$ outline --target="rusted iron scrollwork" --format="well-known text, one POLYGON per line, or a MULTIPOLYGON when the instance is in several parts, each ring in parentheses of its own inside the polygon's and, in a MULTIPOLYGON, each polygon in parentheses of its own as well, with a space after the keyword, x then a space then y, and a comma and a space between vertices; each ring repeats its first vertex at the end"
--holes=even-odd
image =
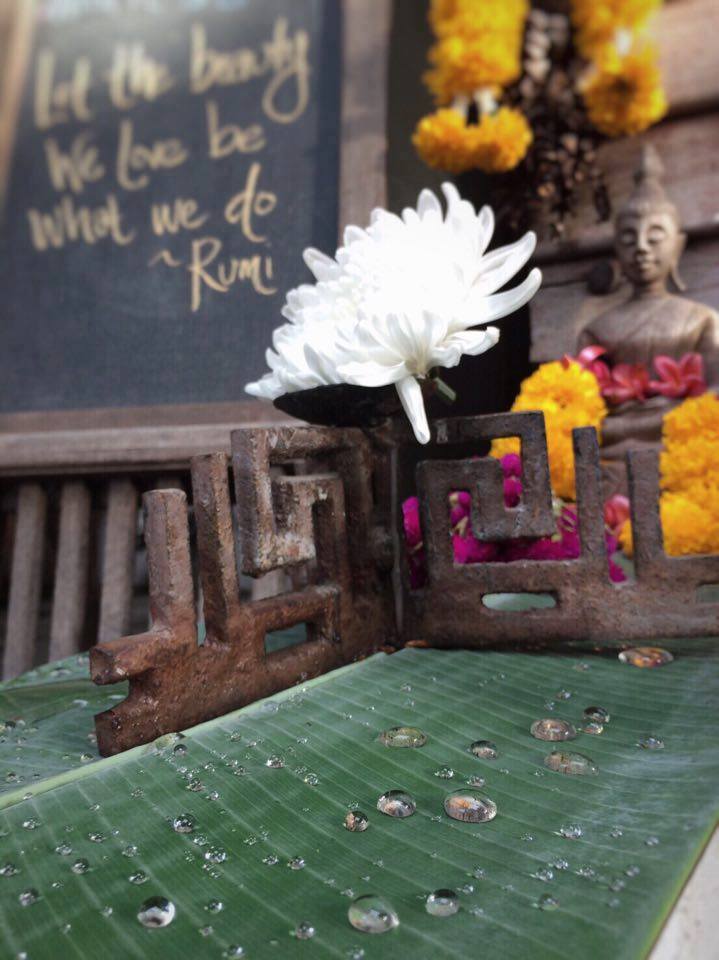
POLYGON ((472 528, 478 539, 497 541, 520 537, 543 537, 554 532, 546 443, 542 414, 526 413, 450 419, 436 423, 437 443, 448 445, 499 437, 520 436, 523 453, 523 496, 517 508, 504 507, 500 466, 492 459, 425 461, 416 470, 428 574, 427 586, 411 592, 405 575, 403 634, 442 647, 469 647, 500 643, 542 644, 558 640, 593 641, 604 647, 642 638, 699 636, 719 633, 719 603, 703 602, 697 592, 704 584, 719 583, 719 556, 669 557, 664 553, 659 510, 659 471, 656 451, 636 450, 627 455, 636 578, 617 585, 609 581, 601 491, 599 446, 593 427, 573 430, 577 507, 581 551, 578 559, 479 563, 468 565, 454 564, 448 518, 448 496, 452 490, 470 490, 473 505, 472 528), (500 593, 551 594, 556 606, 514 611, 487 607, 483 598, 500 593))
POLYGON ((361 656, 386 643, 417 641, 440 647, 478 647, 503 643, 547 643, 559 640, 590 640, 601 646, 654 637, 710 635, 719 633, 719 604, 701 601, 700 586, 719 582, 719 556, 671 558, 664 554, 658 503, 658 459, 655 451, 635 451, 628 456, 636 578, 616 586, 608 577, 597 439, 592 427, 574 430, 577 505, 581 551, 578 559, 455 564, 450 533, 448 495, 455 490, 471 491, 473 535, 491 541, 548 536, 555 531, 543 417, 535 412, 446 419, 434 422, 435 448, 466 452, 459 458, 421 461, 416 472, 428 577, 422 590, 409 589, 398 507, 398 448, 411 442, 407 428, 393 423, 373 430, 302 427, 243 428, 233 433, 231 453, 239 534, 235 535, 226 455, 211 454, 192 461, 193 511, 206 638, 199 646, 187 506, 184 494, 176 490, 153 491, 144 498, 152 625, 148 633, 100 644, 91 651, 91 673, 97 684, 130 680, 128 699, 96 717, 99 751, 107 755, 218 715, 361 656), (500 464, 489 457, 467 459, 466 451, 493 437, 519 436, 522 448, 523 495, 517 508, 504 507, 500 464), (240 552, 242 572, 254 578, 273 570, 287 571, 293 590, 255 602, 241 599, 236 553, 240 552), (485 597, 499 593, 543 593, 554 597, 554 607, 509 612, 486 606, 485 597), (264 651, 267 632, 307 623, 308 642, 269 654, 264 651))
POLYGON ((254 601, 241 600, 227 457, 218 453, 196 458, 191 464, 194 520, 206 639, 199 646, 187 502, 183 491, 157 490, 145 495, 145 535, 148 559, 151 624, 149 632, 100 644, 91 650, 91 675, 98 684, 130 680, 129 697, 95 718, 100 752, 106 756, 221 714, 340 665, 395 639, 395 621, 389 570, 392 560, 387 458, 361 431, 311 427, 241 428, 232 437, 232 467, 236 497, 242 571, 254 577, 274 570, 286 571, 303 585, 280 595, 254 601), (308 641, 268 654, 264 651, 266 633, 306 623, 308 641), (275 476, 276 471, 299 461, 312 464, 309 474, 275 476))

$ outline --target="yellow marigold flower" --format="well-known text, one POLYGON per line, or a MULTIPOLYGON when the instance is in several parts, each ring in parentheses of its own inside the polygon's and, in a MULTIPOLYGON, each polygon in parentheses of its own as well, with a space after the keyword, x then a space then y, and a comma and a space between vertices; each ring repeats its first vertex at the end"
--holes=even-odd
MULTIPOLYGON (((689 398, 665 415, 663 422, 663 449, 660 459, 661 486, 660 511, 666 553, 673 555, 683 555, 719 552, 719 399, 714 394, 706 393, 699 397, 689 398)), ((630 524, 626 524, 619 537, 623 549, 630 554, 633 546, 630 524)))
POLYGON ((529 6, 527 0, 431 0, 429 14, 430 25, 437 36, 443 37, 451 34, 477 38, 481 35, 489 32, 500 33, 510 33, 521 37, 529 6))
POLYGON ((420 120, 413 136, 412 141, 420 156, 428 165, 455 174, 464 172, 474 167, 473 144, 472 131, 461 114, 450 108, 444 108, 420 120))
POLYGON ((614 41, 617 30, 630 30, 635 33, 643 27, 648 19, 661 5, 661 0, 571 0, 571 17, 575 30, 575 42, 581 54, 585 57, 591 59, 606 45, 614 41))
POLYGON ((483 116, 475 129, 475 140, 473 150, 474 165, 485 173, 502 173, 514 169, 524 158, 533 140, 532 129, 524 116, 519 110, 503 107, 493 114, 483 116))
MULTIPOLYGON (((544 413, 552 488, 556 496, 569 500, 575 499, 575 480, 571 431, 574 427, 593 426, 598 429, 607 413, 595 376, 574 362, 565 365, 557 361, 542 365, 522 383, 519 395, 512 407, 513 411, 539 410, 544 413)), ((519 440, 513 438, 492 441, 491 455, 498 458, 510 452, 519 453, 519 440)))
POLYGON ((478 168, 488 173, 506 172, 514 167, 523 159, 532 140, 531 128, 521 112, 508 108, 500 108, 495 114, 483 116, 479 124, 468 125, 460 113, 451 108, 444 108, 420 120, 413 137, 413 142, 422 159, 430 166, 456 173, 478 168))
POLYGON ((719 398, 713 393, 707 392, 698 397, 689 398, 667 413, 663 420, 663 438, 666 446, 691 439, 699 434, 707 439, 719 441, 719 398))
POLYGON ((663 117, 668 108, 655 51, 647 46, 643 50, 620 57, 613 51, 605 57, 584 86, 583 95, 589 119, 596 129, 610 137, 615 137, 640 133, 663 117))
POLYGON ((504 86, 516 80, 520 73, 520 42, 512 37, 507 38, 492 32, 482 36, 468 38, 453 33, 438 41, 430 50, 429 57, 432 68, 425 75, 425 82, 439 104, 449 103, 458 95, 470 96, 479 88, 490 86, 504 86))

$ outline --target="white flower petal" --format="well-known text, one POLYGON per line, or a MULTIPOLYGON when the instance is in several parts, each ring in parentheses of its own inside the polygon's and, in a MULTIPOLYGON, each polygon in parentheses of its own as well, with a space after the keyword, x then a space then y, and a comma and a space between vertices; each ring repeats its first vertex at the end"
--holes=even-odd
POLYGON ((486 298, 487 308, 486 318, 481 322, 488 322, 496 320, 513 313, 524 305, 532 298, 539 288, 542 278, 541 272, 538 268, 534 268, 523 282, 510 290, 495 294, 486 298))
POLYGON ((400 380, 395 384, 404 410, 409 420, 416 438, 420 444, 427 444, 431 438, 420 384, 414 377, 410 376, 400 380))
POLYGON ((404 363, 389 365, 380 364, 370 361, 357 361, 339 365, 338 371, 346 382, 353 384, 370 387, 376 387, 388 385, 408 376, 408 372, 404 363))

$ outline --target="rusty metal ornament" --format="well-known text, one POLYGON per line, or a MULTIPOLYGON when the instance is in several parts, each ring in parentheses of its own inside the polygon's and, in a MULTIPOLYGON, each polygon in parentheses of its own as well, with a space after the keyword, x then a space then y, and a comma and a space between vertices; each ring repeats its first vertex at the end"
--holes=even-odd
POLYGON ((181 490, 155 490, 144 497, 152 627, 144 634, 99 644, 89 653, 92 678, 103 685, 129 680, 129 697, 95 718, 100 752, 107 756, 222 714, 390 644, 477 648, 490 645, 589 640, 600 646, 627 644, 641 638, 719 634, 719 604, 697 600, 698 587, 719 581, 719 556, 669 557, 664 554, 659 514, 657 452, 638 450, 627 455, 637 580, 618 585, 608 581, 598 447, 593 427, 573 431, 581 554, 574 560, 455 565, 449 532, 448 493, 459 488, 472 491, 474 534, 484 541, 546 536, 554 532, 544 419, 540 413, 509 413, 434 421, 435 447, 452 452, 496 437, 519 436, 522 447, 525 486, 519 507, 504 507, 500 463, 490 458, 427 460, 418 464, 416 476, 428 569, 427 586, 410 590, 398 504, 400 453, 414 443, 407 424, 397 419, 372 430, 310 426, 242 428, 232 434, 232 467, 239 523, 235 534, 226 455, 212 454, 192 460, 193 508, 206 640, 198 645, 187 501, 181 490), (256 577, 273 570, 288 571, 298 585, 293 591, 261 600, 242 602, 236 558, 238 538, 242 573, 256 577), (556 607, 502 612, 484 605, 487 593, 551 593, 556 607), (265 633, 306 622, 308 642, 269 654, 265 652, 265 633), (306 473, 291 470, 299 463, 310 464, 306 473))

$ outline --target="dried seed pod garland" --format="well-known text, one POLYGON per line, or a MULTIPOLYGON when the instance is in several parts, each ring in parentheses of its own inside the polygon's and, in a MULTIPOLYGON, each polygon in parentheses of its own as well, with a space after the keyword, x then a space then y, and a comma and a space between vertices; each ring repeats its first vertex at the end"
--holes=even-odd
POLYGON ((429 19, 437 40, 430 52, 431 68, 424 78, 440 108, 419 122, 412 141, 427 164, 458 174, 476 170, 493 176, 492 193, 500 218, 512 229, 521 229, 538 220, 548 223, 551 236, 562 236, 566 219, 583 195, 590 194, 600 221, 611 215, 606 185, 597 160, 597 149, 606 137, 634 134, 660 120, 667 108, 655 51, 643 36, 649 17, 661 6, 661 0, 570 0, 570 16, 528 8, 523 0, 507 2, 480 0, 431 0, 429 19))

